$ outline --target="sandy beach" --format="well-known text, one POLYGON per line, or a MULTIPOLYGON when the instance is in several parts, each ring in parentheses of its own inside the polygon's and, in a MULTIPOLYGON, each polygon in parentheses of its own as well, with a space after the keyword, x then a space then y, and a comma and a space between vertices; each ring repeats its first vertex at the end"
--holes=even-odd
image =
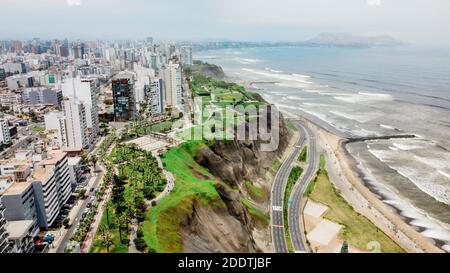
POLYGON ((353 157, 348 153, 345 147, 344 139, 329 132, 307 120, 305 120, 314 131, 317 138, 319 147, 326 156, 327 160, 327 169, 331 179, 338 191, 354 209, 366 217, 371 221, 397 243, 408 252, 420 253, 423 252, 440 253, 444 252, 403 220, 401 216, 391 207, 386 204, 373 192, 366 186, 357 169, 357 163, 353 157))

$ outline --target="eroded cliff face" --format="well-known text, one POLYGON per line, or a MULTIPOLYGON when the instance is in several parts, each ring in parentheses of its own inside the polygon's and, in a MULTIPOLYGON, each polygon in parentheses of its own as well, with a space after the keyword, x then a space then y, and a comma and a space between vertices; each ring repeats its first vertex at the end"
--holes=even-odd
POLYGON ((215 252, 238 253, 248 253, 261 252, 252 236, 252 224, 251 219, 246 210, 240 201, 239 192, 227 189, 222 185, 218 185, 218 191, 221 199, 206 206, 198 202, 194 202, 192 212, 190 216, 186 218, 182 232, 184 247, 184 252, 215 252))
POLYGON ((196 162, 210 171, 221 182, 215 187, 221 199, 211 204, 205 205, 194 201, 192 212, 186 219, 183 225, 182 232, 184 248, 184 252, 261 252, 265 251, 263 245, 267 246, 270 240, 270 230, 268 225, 261 225, 250 215, 248 208, 243 205, 242 199, 247 199, 265 214, 269 212, 270 191, 274 172, 272 165, 275 160, 280 160, 288 145, 291 134, 281 119, 280 128, 280 135, 278 149, 268 152, 261 151, 262 140, 251 140, 215 141, 212 145, 200 148, 195 157, 196 162), (257 182, 258 186, 265 192, 265 198, 257 200, 253 199, 244 184, 247 181, 257 182))
POLYGON ((270 176, 273 162, 281 157, 288 145, 291 134, 285 125, 285 123, 281 118, 280 127, 279 142, 277 150, 265 152, 261 150, 262 141, 258 140, 249 140, 215 141, 212 146, 200 149, 195 159, 199 164, 209 169, 214 175, 233 187, 245 181, 254 181, 262 179, 269 185, 271 185, 270 176))

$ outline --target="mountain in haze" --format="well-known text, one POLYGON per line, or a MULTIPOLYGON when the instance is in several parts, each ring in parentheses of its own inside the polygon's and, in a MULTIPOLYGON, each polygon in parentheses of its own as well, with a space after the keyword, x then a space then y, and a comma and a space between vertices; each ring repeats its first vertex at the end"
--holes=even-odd
POLYGON ((361 35, 342 33, 338 34, 330 33, 322 33, 312 39, 306 41, 303 43, 307 45, 318 46, 329 46, 352 47, 372 47, 389 46, 393 46, 402 45, 403 43, 388 35, 379 35, 373 36, 365 35, 361 35))

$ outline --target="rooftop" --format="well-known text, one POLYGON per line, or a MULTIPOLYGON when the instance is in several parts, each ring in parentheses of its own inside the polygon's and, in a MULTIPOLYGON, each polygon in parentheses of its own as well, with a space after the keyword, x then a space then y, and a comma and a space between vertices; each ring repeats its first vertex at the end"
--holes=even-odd
POLYGON ((76 165, 80 163, 82 158, 80 157, 69 157, 68 160, 68 164, 71 165, 76 165))
POLYGON ((53 169, 43 168, 38 168, 33 171, 32 176, 33 180, 41 181, 41 182, 45 181, 50 177, 53 175, 53 169))
POLYGON ((21 194, 31 186, 31 181, 26 181, 28 182, 13 182, 11 186, 8 187, 2 195, 4 196, 13 195, 17 195, 21 194))
POLYGON ((63 159, 66 155, 66 153, 59 150, 60 151, 53 151, 48 154, 48 158, 41 161, 38 165, 40 166, 51 165, 55 165, 63 159))
POLYGON ((11 221, 7 222, 6 229, 9 235, 9 239, 15 240, 20 239, 26 236, 33 225, 33 221, 31 220, 24 220, 20 221, 11 221))

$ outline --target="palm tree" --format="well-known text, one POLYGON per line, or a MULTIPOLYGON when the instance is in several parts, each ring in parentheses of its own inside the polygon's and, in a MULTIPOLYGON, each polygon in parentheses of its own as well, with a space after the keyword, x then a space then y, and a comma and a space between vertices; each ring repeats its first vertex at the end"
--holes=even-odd
POLYGON ((108 227, 110 226, 109 215, 109 211, 111 207, 110 201, 109 203, 108 201, 105 205, 106 211, 106 218, 108 227))
POLYGON ((129 221, 129 215, 126 213, 124 213, 122 214, 116 218, 117 223, 119 232, 120 241, 123 242, 122 233, 122 227, 125 226, 126 226, 126 231, 128 231, 129 225, 128 227, 129 221))
POLYGON ((109 252, 109 248, 113 243, 113 236, 109 228, 109 226, 105 225, 103 225, 99 227, 100 236, 102 245, 106 247, 107 251, 108 254, 109 252))
POLYGON ((89 159, 90 163, 93 165, 94 171, 95 173, 96 169, 96 164, 98 161, 98 157, 96 155, 92 155, 89 159))

